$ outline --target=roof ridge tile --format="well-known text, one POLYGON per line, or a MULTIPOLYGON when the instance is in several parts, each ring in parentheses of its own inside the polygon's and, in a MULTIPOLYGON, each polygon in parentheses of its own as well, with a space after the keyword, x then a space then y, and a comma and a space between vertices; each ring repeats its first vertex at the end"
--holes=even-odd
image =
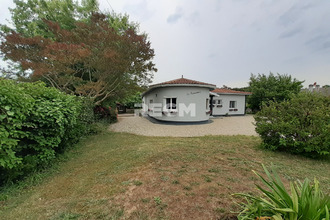
POLYGON ((193 84, 206 85, 215 86, 217 85, 202 82, 198 81, 185 78, 181 77, 183 78, 180 78, 164 82, 152 85, 153 86, 161 85, 172 84, 193 84))
POLYGON ((210 92, 219 93, 226 93, 243 94, 249 95, 253 94, 250 92, 246 92, 234 90, 226 88, 217 88, 214 90, 210 92))

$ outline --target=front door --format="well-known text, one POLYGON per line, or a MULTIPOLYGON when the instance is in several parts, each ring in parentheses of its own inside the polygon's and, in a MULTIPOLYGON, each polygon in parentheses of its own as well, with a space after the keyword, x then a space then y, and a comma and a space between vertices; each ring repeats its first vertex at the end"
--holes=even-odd
POLYGON ((210 101, 209 105, 210 113, 210 117, 213 113, 213 97, 215 96, 211 95, 210 96, 210 101))

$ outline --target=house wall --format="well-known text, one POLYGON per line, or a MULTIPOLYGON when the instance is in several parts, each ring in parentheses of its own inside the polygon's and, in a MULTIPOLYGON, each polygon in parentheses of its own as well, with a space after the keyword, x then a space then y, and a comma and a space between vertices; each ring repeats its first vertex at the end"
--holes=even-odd
POLYGON ((209 110, 209 105, 206 104, 206 99, 210 100, 209 93, 209 89, 207 88, 191 86, 185 86, 179 87, 171 86, 169 87, 165 87, 157 88, 146 94, 143 98, 144 100, 146 113, 150 116, 155 118, 159 120, 167 121, 192 122, 205 121, 209 119, 209 114, 207 113, 209 110), (166 103, 165 98, 176 98, 177 104, 176 110, 170 110, 166 109, 166 103), (150 102, 152 99, 152 103, 150 102))
POLYGON ((217 103, 217 100, 222 100, 222 107, 217 107, 217 104, 216 104, 214 105, 213 110, 213 115, 226 115, 228 112, 228 115, 244 115, 245 113, 245 95, 241 95, 227 94, 225 95, 221 93, 219 97, 214 97, 213 100, 216 100, 216 103, 217 103), (231 112, 229 106, 230 101, 236 101, 236 108, 232 109, 232 111, 231 112), (234 111, 234 109, 237 109, 237 111, 234 111))
POLYGON ((143 96, 142 99, 142 113, 145 114, 146 114, 148 110, 148 106, 146 100, 146 96, 143 96))

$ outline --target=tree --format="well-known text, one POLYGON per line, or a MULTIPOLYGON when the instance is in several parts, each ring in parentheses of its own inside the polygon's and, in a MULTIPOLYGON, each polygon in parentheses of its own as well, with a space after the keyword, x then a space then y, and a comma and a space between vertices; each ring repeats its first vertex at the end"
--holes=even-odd
MULTIPOLYGON (((54 34, 48 30, 48 27, 44 20, 52 21, 58 23, 62 29, 69 30, 75 28, 75 23, 80 22, 89 23, 92 13, 99 12, 97 0, 82 0, 80 4, 79 1, 67 0, 13 0, 17 7, 9 9, 12 16, 11 22, 14 27, 13 29, 5 25, 0 24, 0 28, 2 35, 9 34, 14 31, 25 37, 31 37, 40 36, 54 40, 56 40, 54 34)), ((107 12, 106 15, 109 26, 115 29, 120 34, 124 33, 126 30, 131 29, 138 33, 138 24, 129 21, 128 15, 123 15, 112 12, 107 12)), ((28 78, 22 78, 30 75, 31 71, 24 71, 20 65, 9 60, 6 60, 9 65, 7 68, 1 68, 5 76, 10 77, 17 76, 24 81, 28 78)))
MULTIPOLYGON (((52 37, 51 33, 48 30, 47 25, 43 22, 43 18, 54 22, 58 22, 63 29, 69 30, 73 28, 76 21, 87 21, 93 12, 98 12, 98 2, 95 0, 83 0, 80 4, 71 0, 13 0, 17 7, 10 9, 12 17, 12 23, 14 26, 16 32, 21 34, 25 37, 43 36, 44 37, 52 37)), ((8 32, 12 29, 7 26, 3 25, 2 28, 3 31, 8 32)))
POLYGON ((126 99, 121 100, 120 103, 131 109, 133 109, 140 106, 135 106, 138 104, 142 104, 141 95, 143 93, 139 92, 135 92, 137 93, 134 93, 126 97, 124 98, 126 99))
MULTIPOLYGON (((15 28, 13 29, 5 25, 0 25, 2 31, 7 32, 7 33, 14 30, 26 37, 42 36, 47 38, 49 37, 53 37, 51 33, 49 33, 47 25, 42 21, 46 19, 50 21, 56 22, 64 29, 69 30, 75 27, 74 25, 76 21, 85 22, 89 22, 92 13, 99 12, 98 0, 82 0, 80 5, 79 1, 67 0, 14 0, 16 7, 10 9, 12 23, 15 28)), ((129 22, 128 15, 123 15, 112 12, 107 12, 106 15, 110 26, 120 32, 122 32, 130 28, 136 30, 139 26, 135 23, 129 22)))
POLYGON ((233 90, 245 92, 250 92, 250 88, 248 87, 236 87, 234 88, 230 88, 233 90))
POLYGON ((151 60, 154 56, 154 51, 151 47, 146 35, 138 35, 134 29, 123 30, 119 32, 114 28, 110 27, 107 15, 99 13, 93 13, 89 22, 75 22, 72 30, 67 30, 61 27, 59 23, 47 20, 42 20, 48 31, 54 38, 48 38, 43 36, 27 37, 23 34, 13 31, 9 34, 4 35, 5 41, 0 45, 0 49, 5 58, 13 61, 19 63, 24 70, 32 70, 31 78, 35 80, 44 80, 50 85, 70 94, 80 95, 93 99, 96 105, 119 92, 149 83, 153 75, 152 72, 157 70, 151 60))
POLYGON ((301 90, 303 81, 299 81, 296 79, 292 79, 291 75, 283 75, 270 73, 267 77, 265 74, 251 75, 249 84, 250 90, 252 94, 248 99, 248 103, 250 108, 251 108, 255 111, 260 110, 263 102, 276 101, 280 102, 289 99, 294 94, 298 94, 301 90))
MULTIPOLYGON (((12 23, 15 28, 13 29, 1 24, 2 36, 1 41, 6 42, 6 36, 9 36, 13 33, 17 33, 21 37, 27 38, 41 37, 59 43, 63 39, 57 39, 59 35, 55 35, 53 31, 49 29, 49 22, 56 23, 61 30, 70 31, 77 28, 76 23, 84 23, 88 25, 92 24, 92 14, 99 12, 97 0, 82 0, 80 4, 78 1, 68 0, 14 0, 16 7, 10 10, 12 15, 12 23)), ((129 22, 128 15, 122 15, 112 12, 108 12, 104 15, 103 24, 107 23, 109 27, 120 36, 126 35, 132 33, 137 36, 141 36, 145 44, 149 43, 149 50, 150 44, 147 40, 147 34, 138 35, 138 23, 129 22)), ((9 64, 10 68, 3 69, 3 73, 8 77, 16 75, 23 81, 30 78, 42 80, 49 84, 58 88, 55 84, 50 82, 50 78, 47 79, 47 74, 42 77, 35 77, 39 74, 34 73, 35 68, 23 68, 20 61, 17 63, 8 56, 2 51, 2 54, 9 64)), ((128 94, 137 92, 143 83, 136 83, 140 80, 133 80, 129 75, 126 83, 118 86, 111 94, 119 98, 123 98, 128 94)), ((135 71, 139 71, 137 66, 140 65, 140 70, 146 66, 140 64, 146 59, 141 57, 146 55, 145 51, 140 51, 139 57, 141 61, 129 64, 135 67, 135 71)), ((138 54, 139 49, 143 48, 141 43, 131 43, 131 48, 127 47, 126 50, 135 49, 131 51, 131 57, 133 53, 138 54)), ((79 65, 80 72, 86 72, 90 71, 89 66, 81 63, 79 65)), ((146 82, 152 78, 152 74, 145 73, 147 80, 143 80, 146 82)), ((73 93, 72 88, 63 90, 69 93, 73 93)), ((153 67, 148 67, 153 71, 157 71, 153 64, 150 62, 153 67)), ((101 97, 97 98, 93 96, 97 103, 101 97)), ((77 58, 77 54, 71 55, 77 58)), ((65 71, 60 74, 65 75, 65 71)), ((98 87, 102 90, 102 85, 98 87)), ((70 53, 69 49, 66 55, 70 53)), ((73 52, 73 47, 70 51, 73 52)), ((63 53, 64 48, 61 49, 63 53)), ((133 61, 131 60, 125 64, 133 61)), ((98 52, 94 51, 94 54, 98 52)), ((84 95, 82 92, 80 95, 84 95)))

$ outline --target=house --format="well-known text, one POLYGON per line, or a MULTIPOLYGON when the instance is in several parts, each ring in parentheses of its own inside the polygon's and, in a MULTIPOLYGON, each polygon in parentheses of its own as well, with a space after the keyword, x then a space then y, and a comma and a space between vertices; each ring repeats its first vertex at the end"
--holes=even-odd
POLYGON ((314 84, 310 84, 308 88, 307 89, 303 89, 300 91, 307 92, 316 92, 329 97, 330 95, 330 87, 326 85, 322 87, 315 82, 314 84))
POLYGON ((209 104, 210 102, 210 91, 215 89, 216 85, 206 83, 187 79, 182 77, 182 78, 161 83, 150 86, 149 90, 142 94, 143 110, 148 116, 164 121, 193 122, 205 121, 209 120, 210 112, 209 104))
POLYGON ((251 93, 242 92, 226 89, 222 89, 216 88, 216 85, 183 78, 181 78, 157 84, 152 85, 147 91, 142 94, 143 112, 149 116, 162 121, 189 122, 200 122, 209 120, 210 115, 245 115, 245 97, 251 93))
POLYGON ((212 115, 216 116, 227 115, 245 115, 246 103, 246 98, 247 96, 252 94, 253 93, 233 90, 225 88, 216 88, 215 90, 211 91, 213 94, 217 94, 217 96, 213 96, 212 98, 210 107, 212 112, 212 115))

